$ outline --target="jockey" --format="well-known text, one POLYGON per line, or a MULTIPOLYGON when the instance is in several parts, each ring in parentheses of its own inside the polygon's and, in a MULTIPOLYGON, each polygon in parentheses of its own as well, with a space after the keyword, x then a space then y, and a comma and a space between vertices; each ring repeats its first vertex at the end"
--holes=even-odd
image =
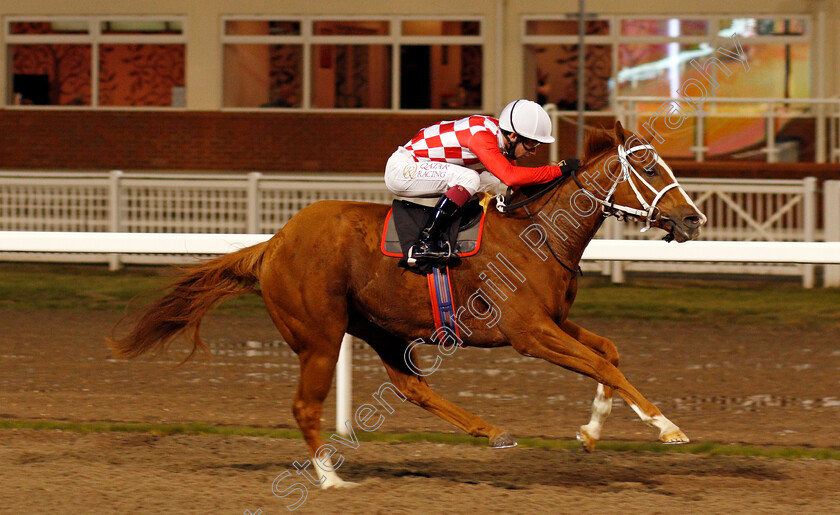
POLYGON ((554 142, 550 117, 540 105, 530 100, 520 99, 506 105, 498 119, 488 116, 474 115, 454 121, 444 121, 423 129, 404 145, 399 147, 388 160, 385 172, 385 185, 396 195, 407 197, 436 197, 442 195, 420 235, 420 240, 409 249, 407 260, 410 266, 416 265, 418 260, 434 263, 444 261, 451 254, 440 247, 441 236, 449 227, 459 209, 478 191, 495 190, 500 181, 511 188, 548 182, 563 174, 560 167, 551 165, 534 168, 515 166, 516 159, 533 154, 541 143, 554 142))

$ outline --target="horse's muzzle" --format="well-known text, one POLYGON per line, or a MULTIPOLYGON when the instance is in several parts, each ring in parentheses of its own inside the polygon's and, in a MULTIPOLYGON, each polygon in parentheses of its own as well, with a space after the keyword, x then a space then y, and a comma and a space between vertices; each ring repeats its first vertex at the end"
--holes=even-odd
POLYGON ((663 229, 669 232, 665 239, 669 241, 674 240, 680 243, 694 239, 699 236, 701 227, 706 223, 707 219, 705 215, 694 210, 692 213, 681 217, 671 217, 663 215, 661 219, 663 229))

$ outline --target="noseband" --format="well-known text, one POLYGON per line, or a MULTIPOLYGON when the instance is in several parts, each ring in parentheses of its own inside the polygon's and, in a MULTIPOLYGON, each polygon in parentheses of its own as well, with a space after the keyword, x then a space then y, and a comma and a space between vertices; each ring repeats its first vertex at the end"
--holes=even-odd
POLYGON ((640 150, 656 150, 650 145, 638 145, 626 150, 623 145, 618 145, 618 156, 621 167, 621 173, 617 175, 610 188, 605 199, 598 198, 580 183, 576 171, 571 174, 576 184, 590 199, 601 205, 606 216, 615 216, 620 218, 622 214, 634 216, 645 221, 645 227, 639 232, 645 232, 650 229, 651 222, 656 221, 655 215, 658 210, 657 204, 668 190, 680 187, 676 180, 659 191, 651 186, 629 162, 628 157, 640 150), (618 184, 624 181, 628 181, 642 209, 615 204, 613 197, 618 184), (653 200, 649 205, 632 179, 631 173, 637 177, 655 196, 653 200))

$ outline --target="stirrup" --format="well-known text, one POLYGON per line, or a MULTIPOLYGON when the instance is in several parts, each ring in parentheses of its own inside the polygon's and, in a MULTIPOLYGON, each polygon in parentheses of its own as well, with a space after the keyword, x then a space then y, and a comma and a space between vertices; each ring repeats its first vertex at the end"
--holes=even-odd
POLYGON ((423 256, 416 258, 412 256, 412 252, 414 248, 414 244, 409 249, 408 254, 406 258, 406 264, 411 267, 417 266, 419 260, 424 260, 428 262, 435 263, 442 263, 448 261, 453 256, 452 249, 450 242, 445 240, 444 242, 446 245, 446 250, 447 254, 438 258, 434 258, 423 256))

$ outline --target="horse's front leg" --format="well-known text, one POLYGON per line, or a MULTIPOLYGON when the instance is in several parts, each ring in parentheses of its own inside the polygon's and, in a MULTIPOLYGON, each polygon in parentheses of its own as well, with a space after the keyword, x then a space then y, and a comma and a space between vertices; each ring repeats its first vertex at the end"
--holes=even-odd
POLYGON ((626 378, 617 367, 593 350, 565 332, 546 316, 542 316, 535 320, 528 321, 527 326, 530 330, 525 332, 521 326, 507 328, 512 336, 511 344, 521 354, 541 358, 568 369, 590 377, 607 387, 613 388, 639 416, 643 421, 659 430, 659 438, 662 442, 670 444, 686 443, 690 440, 677 426, 663 415, 659 409, 645 398, 626 378))
MULTIPOLYGON (((597 442, 601 437, 603 426, 612 409, 612 400, 614 389, 599 383, 592 405, 592 413, 589 423, 580 427, 576 437, 587 452, 592 452, 597 442)), ((560 328, 567 334, 596 352, 618 369, 619 363, 619 355, 615 345, 611 340, 597 335, 567 320, 560 324, 560 328)))

